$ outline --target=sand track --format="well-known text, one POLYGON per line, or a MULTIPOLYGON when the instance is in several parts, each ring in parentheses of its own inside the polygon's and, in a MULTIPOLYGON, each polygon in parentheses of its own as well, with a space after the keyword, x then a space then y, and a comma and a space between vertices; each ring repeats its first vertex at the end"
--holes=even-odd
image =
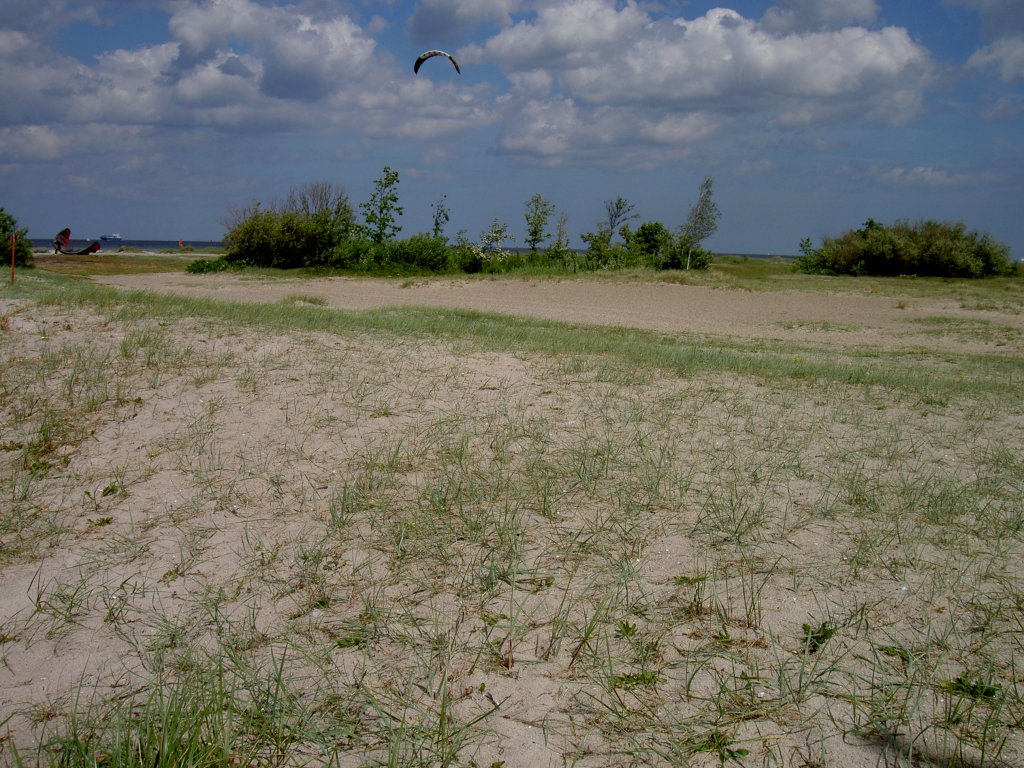
MULTIPOLYGON (((97 277, 98 282, 127 288, 243 302, 274 303, 293 297, 311 298, 333 309, 362 310, 398 306, 448 307, 533 317, 572 323, 626 327, 664 332, 768 340, 774 339, 835 345, 938 349, 964 351, 992 349, 996 342, 948 335, 938 336, 921 322, 922 318, 938 317, 995 321, 1024 331, 1024 317, 1000 313, 967 311, 952 299, 905 298, 787 291, 755 291, 660 283, 603 282, 588 280, 428 280, 418 281, 339 277, 312 279, 269 279, 235 275, 147 274, 97 277)), ((998 346, 1005 351, 1018 351, 1020 343, 1001 339, 998 346)))

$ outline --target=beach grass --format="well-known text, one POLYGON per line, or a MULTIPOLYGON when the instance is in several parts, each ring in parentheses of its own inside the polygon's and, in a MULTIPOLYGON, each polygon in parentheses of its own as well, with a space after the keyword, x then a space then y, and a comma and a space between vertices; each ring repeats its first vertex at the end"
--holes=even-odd
MULTIPOLYGON (((0 578, 11 600, 0 641, 7 670, 64 659, 65 671, 45 686, 7 684, 2 750, 12 764, 65 766, 236 765, 442 766, 559 765, 1015 765, 1024 757, 1024 691, 1021 686, 1024 477, 1021 360, 1005 352, 859 350, 804 343, 753 343, 556 323, 475 312, 417 309, 346 312, 321 307, 298 289, 283 303, 248 305, 121 291, 39 269, 2 294, 0 578)), ((994 324, 923 319, 925 327, 974 339, 1004 331, 994 324)), ((973 294, 979 303, 1004 291, 994 284, 973 294)))

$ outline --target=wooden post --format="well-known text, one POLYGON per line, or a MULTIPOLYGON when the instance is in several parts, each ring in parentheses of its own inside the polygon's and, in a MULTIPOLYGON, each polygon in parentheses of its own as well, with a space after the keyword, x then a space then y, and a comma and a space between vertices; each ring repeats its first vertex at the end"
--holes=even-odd
POLYGON ((15 281, 15 252, 16 234, 12 232, 11 237, 11 284, 13 285, 15 281))

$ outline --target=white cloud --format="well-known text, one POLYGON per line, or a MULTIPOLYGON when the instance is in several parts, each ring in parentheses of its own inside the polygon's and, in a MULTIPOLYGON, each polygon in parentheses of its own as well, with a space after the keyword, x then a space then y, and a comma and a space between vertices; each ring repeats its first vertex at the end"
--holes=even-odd
POLYGON ((895 186, 917 187, 944 188, 974 183, 982 179, 977 174, 955 173, 946 169, 927 166, 874 168, 871 175, 878 181, 882 183, 895 186))
POLYGON ((786 33, 792 31, 834 29, 853 24, 871 24, 876 18, 880 9, 875 0, 780 0, 779 4, 769 9, 762 19, 762 24, 768 31, 786 33))
POLYGON ((1024 33, 1024 4, 1019 0, 946 0, 951 4, 970 8, 976 11, 981 18, 984 34, 990 38, 995 39, 1005 36, 1024 33))
POLYGON ((264 6, 250 0, 214 0, 207 4, 182 6, 171 18, 169 26, 172 37, 180 43, 179 54, 174 64, 174 72, 180 77, 226 52, 250 53, 262 62, 260 88, 267 96, 300 101, 317 101, 347 83, 357 81, 366 76, 372 65, 376 43, 346 16, 316 21, 287 7, 264 6))
POLYGON ((63 145, 61 137, 51 127, 43 125, 26 125, 0 129, 0 156, 7 156, 24 161, 31 161, 52 160, 60 156, 63 145))
POLYGON ((529 152, 532 145, 538 156, 549 157, 561 145, 580 153, 613 143, 675 143, 680 146, 703 139, 739 114, 752 115, 765 127, 800 127, 851 118, 898 124, 916 115, 934 75, 931 56, 901 28, 889 27, 875 31, 856 26, 829 31, 779 34, 728 9, 714 9, 694 20, 655 19, 631 3, 621 6, 601 0, 578 0, 544 7, 532 19, 520 21, 480 45, 468 46, 459 53, 467 63, 495 62, 503 68, 512 83, 501 147, 507 151, 529 152), (632 131, 615 130, 617 117, 634 123, 632 131))
POLYGON ((520 8, 520 0, 427 0, 421 0, 416 5, 407 25, 408 32, 413 41, 427 46, 458 43, 482 25, 505 26, 511 24, 511 14, 520 8))
POLYGON ((968 61, 968 68, 979 70, 991 70, 997 72, 1001 80, 1008 82, 1016 80, 1024 80, 1024 35, 1009 37, 1003 37, 975 52, 968 61))

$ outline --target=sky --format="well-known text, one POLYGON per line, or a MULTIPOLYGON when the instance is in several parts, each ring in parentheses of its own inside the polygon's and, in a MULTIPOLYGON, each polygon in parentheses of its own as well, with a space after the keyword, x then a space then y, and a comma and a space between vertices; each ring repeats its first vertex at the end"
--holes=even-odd
POLYGON ((526 201, 538 193, 566 217, 571 247, 606 218, 604 202, 623 197, 642 221, 682 226, 705 177, 711 177, 722 219, 706 246, 721 253, 796 254, 803 237, 838 236, 868 220, 957 220, 1010 246, 1014 258, 1024 259, 1024 2, 1017 0, 752 0, 629 2, 609 0, 132 0, 5 0, 0 6, 0 204, 37 238, 48 238, 67 225, 78 240, 116 231, 131 239, 218 240, 234 212, 253 203, 272 204, 306 183, 326 181, 345 189, 354 207, 367 200, 386 166, 399 172, 402 237, 430 230, 438 200, 451 212, 445 234, 476 239, 497 219, 523 241, 526 201), (438 56, 413 73, 415 56, 434 47, 453 53, 463 73, 438 56))

